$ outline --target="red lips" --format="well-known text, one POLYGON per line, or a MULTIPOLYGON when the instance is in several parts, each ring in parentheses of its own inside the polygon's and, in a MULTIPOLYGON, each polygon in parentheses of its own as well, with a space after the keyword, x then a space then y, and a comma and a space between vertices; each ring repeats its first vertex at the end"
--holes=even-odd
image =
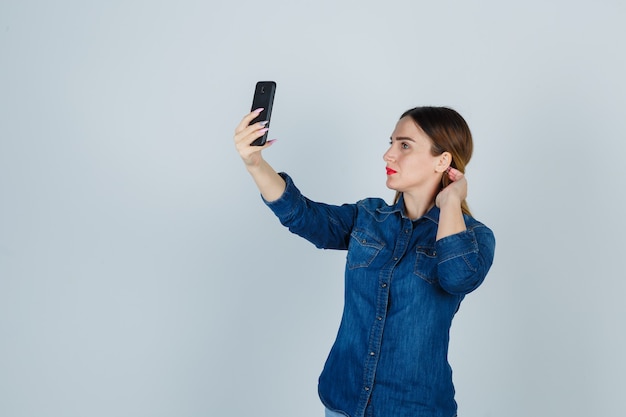
POLYGON ((386 167, 387 175, 392 175, 396 173, 398 172, 388 167, 386 167))

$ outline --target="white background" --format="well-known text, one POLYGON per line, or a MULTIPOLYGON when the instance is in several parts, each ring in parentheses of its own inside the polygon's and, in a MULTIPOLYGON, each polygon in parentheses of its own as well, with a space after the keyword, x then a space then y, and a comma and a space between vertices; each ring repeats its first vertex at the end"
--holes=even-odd
POLYGON ((352 202, 368 196, 394 197, 385 187, 384 152, 398 115, 416 105, 451 105, 467 119, 475 138, 475 154, 467 170, 473 214, 493 229, 497 238, 496 261, 484 285, 466 299, 453 325, 451 352, 461 417, 622 416, 626 366, 624 242, 624 184, 622 172, 626 135, 626 4, 622 0, 586 1, 289 1, 1 1, 0 6, 0 415, 8 417, 322 416, 316 392, 317 378, 335 335, 341 313, 344 253, 318 250, 283 229, 262 202, 232 145, 233 128, 249 109, 255 81, 270 79, 279 83, 270 137, 279 139, 265 156, 277 169, 289 172, 307 196, 330 203, 352 202))

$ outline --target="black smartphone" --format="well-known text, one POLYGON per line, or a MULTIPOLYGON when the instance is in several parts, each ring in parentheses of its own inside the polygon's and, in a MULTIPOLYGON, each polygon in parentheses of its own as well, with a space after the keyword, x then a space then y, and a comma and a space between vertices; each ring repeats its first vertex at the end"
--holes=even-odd
MULTIPOLYGON (((262 121, 267 121, 266 128, 269 128, 270 120, 273 104, 276 88, 276 83, 273 81, 260 81, 256 83, 251 112, 259 108, 264 108, 257 117, 250 122, 253 124, 262 121)), ((268 132, 250 144, 253 146, 262 146, 266 143, 268 132)))

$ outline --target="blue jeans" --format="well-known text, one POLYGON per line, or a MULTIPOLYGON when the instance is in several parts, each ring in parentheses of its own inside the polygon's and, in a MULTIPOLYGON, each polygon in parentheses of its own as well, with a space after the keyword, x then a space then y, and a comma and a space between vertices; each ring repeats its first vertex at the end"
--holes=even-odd
POLYGON ((332 411, 327 408, 325 408, 325 417, 347 417, 343 414, 338 412, 332 411))
POLYGON ((347 417, 343 414, 338 412, 332 411, 326 408, 325 409, 325 417, 347 417))

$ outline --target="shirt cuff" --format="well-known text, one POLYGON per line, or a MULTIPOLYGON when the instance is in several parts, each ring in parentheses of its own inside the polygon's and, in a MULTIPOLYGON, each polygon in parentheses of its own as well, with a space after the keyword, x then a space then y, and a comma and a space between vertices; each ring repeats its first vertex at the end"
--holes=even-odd
POLYGON ((291 214, 297 201, 301 198, 301 194, 299 190, 295 185, 289 175, 283 172, 277 173, 282 177, 286 184, 283 194, 276 200, 268 201, 261 196, 263 201, 273 212, 279 219, 283 218, 291 214))

